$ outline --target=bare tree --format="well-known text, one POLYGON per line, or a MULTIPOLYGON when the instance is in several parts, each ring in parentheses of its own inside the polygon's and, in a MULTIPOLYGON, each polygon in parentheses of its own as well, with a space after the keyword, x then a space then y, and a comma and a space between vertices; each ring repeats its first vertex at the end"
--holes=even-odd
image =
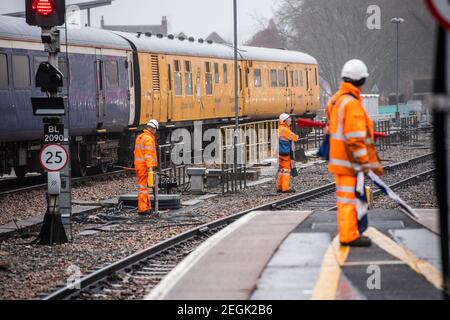
POLYGON ((354 58, 362 59, 368 64, 371 76, 366 89, 370 90, 376 84, 382 92, 389 93, 393 91, 395 72, 396 34, 394 25, 390 21, 392 17, 399 16, 405 18, 406 22, 401 27, 401 67, 403 79, 408 81, 402 81, 402 88, 403 92, 411 91, 412 81, 417 78, 431 78, 434 40, 434 25, 425 8, 422 0, 410 0, 406 2, 398 0, 282 0, 276 14, 279 30, 287 40, 290 48, 310 53, 319 60, 321 76, 330 84, 333 91, 337 90, 340 80, 340 72, 343 65, 347 60, 354 58), (370 30, 367 26, 367 21, 370 15, 367 10, 372 4, 381 7, 381 29, 370 30))

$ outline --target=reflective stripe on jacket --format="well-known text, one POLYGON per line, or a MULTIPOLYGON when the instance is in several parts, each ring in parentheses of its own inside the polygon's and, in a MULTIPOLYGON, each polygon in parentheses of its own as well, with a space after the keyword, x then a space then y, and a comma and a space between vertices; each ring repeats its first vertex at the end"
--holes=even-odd
POLYGON ((152 168, 157 167, 158 163, 157 153, 156 148, 156 138, 154 134, 147 130, 143 130, 145 131, 137 137, 136 140, 134 154, 135 159, 134 160, 135 168, 143 167, 152 168))
POLYGON ((359 89, 348 83, 342 83, 341 88, 332 99, 327 108, 327 112, 329 121, 330 147, 330 154, 329 171, 334 174, 343 175, 356 175, 356 171, 360 171, 362 166, 368 166, 379 174, 382 173, 381 165, 378 158, 375 145, 373 122, 362 105, 362 100, 359 89))

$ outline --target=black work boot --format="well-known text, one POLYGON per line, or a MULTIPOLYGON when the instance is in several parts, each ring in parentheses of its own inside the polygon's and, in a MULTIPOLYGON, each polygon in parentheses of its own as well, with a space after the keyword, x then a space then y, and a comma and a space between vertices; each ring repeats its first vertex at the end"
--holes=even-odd
POLYGON ((372 243, 371 239, 367 237, 363 236, 361 236, 361 237, 349 243, 341 243, 342 246, 357 247, 370 247, 372 243))

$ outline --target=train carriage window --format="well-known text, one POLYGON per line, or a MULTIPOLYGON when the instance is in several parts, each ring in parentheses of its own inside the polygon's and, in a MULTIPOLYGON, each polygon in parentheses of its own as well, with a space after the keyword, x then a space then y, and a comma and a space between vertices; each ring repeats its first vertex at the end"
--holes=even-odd
POLYGON ((172 91, 172 81, 171 70, 171 66, 172 65, 168 64, 168 90, 171 91, 172 91))
POLYGON ((119 78, 118 65, 117 61, 105 61, 105 65, 106 83, 107 88, 118 88, 119 86, 119 78))
POLYGON ((300 79, 300 86, 303 87, 304 86, 303 75, 303 71, 299 71, 300 79))
POLYGON ((277 70, 270 70, 270 77, 271 83, 271 87, 274 88, 278 87, 277 70))
POLYGON ((95 63, 96 69, 96 76, 97 90, 99 91, 103 91, 103 61, 101 60, 96 60, 96 65, 95 63))
POLYGON ((182 96, 182 82, 181 67, 180 62, 179 60, 175 60, 174 63, 174 76, 175 94, 177 96, 182 96))
POLYGON ((299 86, 299 80, 298 71, 295 71, 294 74, 294 86, 297 87, 299 86))
POLYGON ((261 73, 261 69, 254 69, 254 87, 262 87, 262 80, 261 73))
POLYGON ((228 82, 227 64, 223 64, 223 74, 224 84, 227 84, 228 82))
POLYGON ((130 88, 134 88, 134 69, 133 62, 131 61, 127 61, 127 67, 129 83, 130 88))
POLYGON ((317 87, 318 83, 318 70, 319 69, 315 68, 315 84, 317 87))
POLYGON ((191 62, 189 61, 185 61, 185 90, 186 96, 192 96, 193 94, 193 80, 192 75, 191 62))
POLYGON ((290 71, 290 85, 291 87, 295 87, 294 75, 294 71, 290 71))
POLYGON ((29 57, 24 55, 13 55, 12 59, 13 73, 13 80, 15 88, 26 88, 30 87, 31 83, 30 68, 29 61, 29 57))
POLYGON ((247 89, 249 86, 249 75, 250 71, 249 68, 246 68, 245 71, 245 85, 247 89))
POLYGON ((0 54, 0 89, 6 89, 9 87, 8 70, 8 65, 7 58, 6 54, 0 54))
POLYGON ((209 62, 205 62, 205 70, 206 88, 206 95, 212 95, 212 90, 213 92, 212 85, 212 76, 211 63, 209 62))
POLYGON ((278 70, 278 86, 281 87, 286 87, 286 82, 285 71, 283 70, 278 70))
POLYGON ((215 84, 219 84, 220 80, 219 68, 219 64, 217 63, 216 63, 214 65, 214 72, 215 80, 215 84))
POLYGON ((311 89, 310 88, 310 85, 309 80, 310 82, 308 69, 306 69, 306 73, 305 78, 306 76, 306 82, 307 90, 311 89))

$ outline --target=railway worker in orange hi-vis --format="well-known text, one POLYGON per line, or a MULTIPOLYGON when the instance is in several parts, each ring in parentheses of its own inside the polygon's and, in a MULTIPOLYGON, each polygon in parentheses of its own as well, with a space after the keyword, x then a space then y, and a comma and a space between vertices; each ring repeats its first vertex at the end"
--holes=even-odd
POLYGON ((337 219, 340 244, 344 246, 367 247, 371 245, 371 240, 363 235, 364 230, 358 219, 358 204, 356 192, 357 178, 359 172, 368 173, 371 169, 375 174, 382 175, 383 170, 376 151, 373 122, 366 111, 362 104, 361 91, 369 75, 367 67, 362 61, 354 59, 347 62, 344 66, 342 72, 342 83, 340 89, 332 98, 327 108, 327 112, 329 123, 330 149, 329 172, 335 175, 338 214, 337 219))
POLYGON ((154 171, 158 165, 156 132, 159 128, 159 124, 157 120, 152 120, 148 123, 146 128, 136 139, 134 154, 134 162, 137 175, 138 185, 138 208, 139 214, 143 215, 152 214, 150 199, 150 189, 154 187, 154 171))
POLYGON ((279 119, 280 121, 278 133, 279 139, 278 149, 279 157, 279 167, 277 183, 277 193, 292 193, 296 191, 290 188, 290 184, 292 164, 293 154, 292 143, 299 141, 299 137, 290 130, 292 122, 291 118, 287 113, 281 114, 279 119))

